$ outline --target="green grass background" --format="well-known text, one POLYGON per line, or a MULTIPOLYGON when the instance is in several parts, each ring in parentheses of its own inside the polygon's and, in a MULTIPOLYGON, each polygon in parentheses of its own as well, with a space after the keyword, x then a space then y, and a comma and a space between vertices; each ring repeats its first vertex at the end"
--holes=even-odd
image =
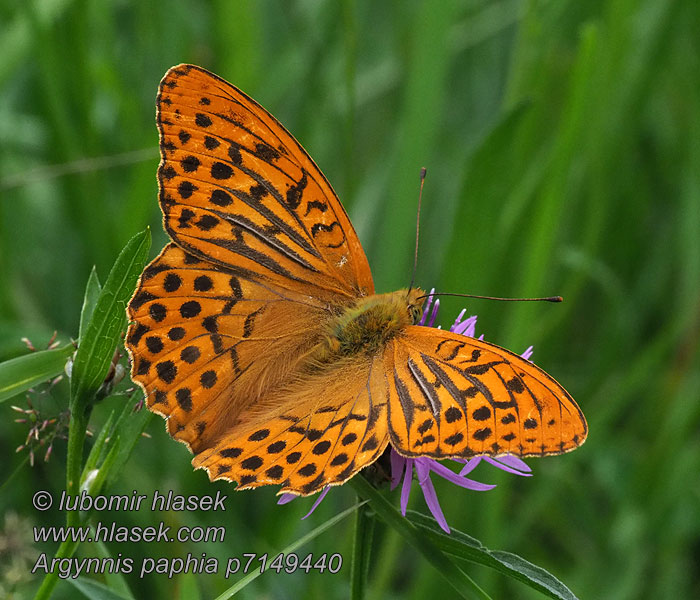
MULTIPOLYGON (((503 295, 564 295, 565 304, 509 304, 444 298, 441 319, 446 326, 463 305, 480 317, 478 333, 517 352, 535 344, 534 360, 566 386, 588 416, 590 440, 572 455, 529 461, 536 476, 522 480, 480 465, 473 477, 500 485, 493 491, 477 494, 435 481, 448 522, 494 548, 515 552, 553 572, 581 598, 700 598, 700 179, 700 5, 694 0, 575 0, 325 1, 104 2, 93 0, 3 0, 0 7, 0 360, 24 354, 22 335, 43 346, 56 329, 62 342, 76 336, 84 286, 94 263, 102 281, 125 241, 149 224, 154 229, 153 255, 165 243, 156 198, 157 134, 154 121, 154 94, 165 69, 182 61, 203 65, 245 90, 282 121, 314 157, 344 202, 366 249, 379 291, 406 286, 410 280, 419 169, 427 166, 417 280, 420 286, 452 292, 503 295)), ((186 448, 170 440, 156 418, 111 492, 169 490, 189 494, 229 493, 226 513, 121 513, 110 516, 120 524, 225 524, 228 535, 224 544, 110 545, 110 551, 128 556, 236 556, 246 552, 273 553, 355 501, 348 486, 332 492, 310 520, 299 521, 311 503, 306 499, 277 508, 273 488, 235 494, 226 483, 210 484, 204 472, 192 472, 186 448)), ((32 548, 29 524, 62 524, 63 514, 32 510, 29 498, 37 489, 63 489, 66 445, 58 443, 50 462, 24 466, 2 493, 2 586, 28 599, 40 581, 13 558, 55 546, 32 548)), ((371 559, 368 598, 426 598, 445 587, 439 575, 393 533, 379 526, 371 559)), ((341 552, 347 559, 340 574, 264 575, 243 591, 241 598, 348 597, 352 523, 349 519, 308 545, 307 552, 341 552)), ((211 598, 233 583, 213 575, 126 577, 137 598, 211 598)), ((1 481, 25 458, 13 452, 27 432, 7 403, 0 405, 1 481)), ((494 598, 536 598, 538 594, 480 567, 467 570, 494 598)), ((48 415, 66 409, 68 385, 64 382, 33 398, 48 415)), ((110 397, 94 410, 91 428, 97 431, 109 408, 123 405, 124 397, 110 397)), ((73 598, 76 590, 62 581, 54 597, 73 598)), ((412 507, 427 510, 416 486, 412 507)), ((85 545, 79 555, 97 554, 85 545)))

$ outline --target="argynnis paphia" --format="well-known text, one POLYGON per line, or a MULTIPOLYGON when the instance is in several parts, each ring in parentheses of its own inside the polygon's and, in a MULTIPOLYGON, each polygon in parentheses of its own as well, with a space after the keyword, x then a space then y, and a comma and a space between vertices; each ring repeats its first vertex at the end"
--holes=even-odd
POLYGON ((132 359, 132 377, 145 391, 148 408, 166 418, 168 432, 194 452, 193 466, 206 469, 210 478, 236 481, 242 489, 277 483, 283 492, 307 495, 343 482, 377 459, 389 444, 406 457, 463 458, 511 454, 522 457, 561 454, 582 444, 588 432, 583 414, 569 394, 551 377, 525 359, 495 345, 434 328, 418 326, 425 294, 417 288, 377 296, 365 254, 347 215, 332 188, 308 154, 273 116, 238 89, 198 66, 180 65, 169 70, 161 83, 156 105, 162 159, 158 172, 164 226, 172 240, 144 271, 128 309, 130 323, 126 343, 132 359))

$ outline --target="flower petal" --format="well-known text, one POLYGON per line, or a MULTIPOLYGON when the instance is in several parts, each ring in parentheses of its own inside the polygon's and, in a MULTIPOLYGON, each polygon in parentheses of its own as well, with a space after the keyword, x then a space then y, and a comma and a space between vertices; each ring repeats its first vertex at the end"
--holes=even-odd
POLYGON ((330 490, 331 486, 326 486, 322 491, 317 498, 309 511, 302 519, 303 520, 312 514, 330 490))
POLYGON ((416 468, 420 485, 427 505, 435 519, 443 530, 449 534, 450 530, 440 506, 434 487, 430 478, 430 467, 424 461, 416 460, 416 468))
POLYGON ((411 488, 413 465, 414 459, 408 459, 407 457, 405 464, 405 473, 402 487, 400 504, 402 515, 405 517, 411 488))
POLYGON ((433 302, 433 295, 435 291, 435 288, 432 288, 429 294, 427 295, 426 300, 424 305, 424 309, 422 317, 418 323, 418 325, 425 325, 431 306, 433 302))
POLYGON ((451 329, 449 330, 454 332, 456 327, 461 323, 465 313, 466 313, 466 308, 464 308, 459 314, 450 328, 451 329))
POLYGON ((282 494, 281 494, 277 502, 278 505, 282 505, 286 504, 290 502, 298 497, 296 494, 286 493, 282 494))
POLYGON ((474 337, 477 318, 476 316, 471 316, 460 323, 452 329, 453 332, 470 337, 474 337))
POLYGON ((481 461, 482 457, 478 456, 471 459, 459 459, 459 461, 465 463, 464 467, 460 470, 459 475, 462 476, 466 475, 475 469, 481 461))
POLYGON ((531 476, 531 468, 523 461, 520 458, 513 455, 505 455, 494 458, 488 457, 484 457, 485 460, 494 466, 507 472, 523 476, 531 476))
POLYGON ((477 491, 486 491, 494 488, 497 486, 490 484, 484 484, 467 478, 460 475, 438 462, 430 459, 430 463, 424 463, 424 466, 456 485, 469 489, 477 491))
POLYGON ((390 489, 393 490, 397 487, 401 480, 402 475, 405 469, 405 464, 406 458, 402 456, 391 447, 390 453, 391 475, 391 484, 390 489))

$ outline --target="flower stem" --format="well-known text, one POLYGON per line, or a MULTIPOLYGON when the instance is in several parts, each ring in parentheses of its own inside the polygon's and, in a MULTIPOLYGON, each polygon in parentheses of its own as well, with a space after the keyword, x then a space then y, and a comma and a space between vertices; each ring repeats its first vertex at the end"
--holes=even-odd
MULTIPOLYGON (((47 600, 51 595, 58 581, 58 570, 49 572, 45 575, 41 584, 34 597, 34 600, 47 600)), ((74 542, 72 539, 64 542, 59 546, 54 558, 66 558, 73 555, 78 546, 78 542, 74 542)))
MULTIPOLYGON (((371 509, 365 504, 358 509, 355 516, 351 569, 351 600, 361 600, 364 598, 372 546, 372 542, 374 530, 375 520, 371 513, 371 509)), ((358 497, 358 502, 362 500, 358 497)))
MULTIPOLYGON (((89 409, 83 406, 71 411, 67 449, 66 484, 66 492, 67 496, 75 495, 79 494, 84 442, 89 418, 89 409)), ((66 522, 67 526, 77 526, 80 519, 80 511, 74 510, 66 512, 66 522)))
MULTIPOLYGON (((82 459, 84 442, 89 419, 90 409, 83 406, 77 409, 73 406, 69 428, 67 451, 66 484, 66 495, 77 495, 80 490, 80 482, 82 470, 82 459)), ((40 587, 37 591, 34 600, 44 600, 49 598, 58 580, 58 572, 49 572, 45 576, 40 587)), ((62 542, 55 554, 54 558, 64 558, 72 556, 79 544, 71 540, 62 542)), ((76 510, 66 511, 66 526, 77 528, 84 524, 80 517, 80 511, 76 510)))

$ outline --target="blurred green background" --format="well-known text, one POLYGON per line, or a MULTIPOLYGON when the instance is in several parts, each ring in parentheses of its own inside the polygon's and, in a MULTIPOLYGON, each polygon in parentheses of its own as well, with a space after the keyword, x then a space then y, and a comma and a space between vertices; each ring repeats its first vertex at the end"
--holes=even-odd
MULTIPOLYGON (((154 232, 153 256, 165 243, 156 198, 157 134, 153 117, 157 84, 167 68, 182 61, 202 65, 242 88, 280 119, 314 157, 344 202, 366 249, 379 292, 408 285, 411 271, 419 169, 427 166, 417 281, 423 287, 452 292, 516 296, 562 294, 565 304, 513 304, 444 298, 440 321, 447 327, 463 304, 480 317, 477 334, 519 352, 534 343, 534 360, 568 388, 588 416, 590 440, 572 455, 529 461, 536 476, 520 479, 481 465, 473 477, 499 487, 479 494, 435 481, 447 521, 493 548, 515 552, 554 573, 582 599, 700 598, 700 106, 700 5, 694 0, 466 0, 418 1, 104 2, 93 0, 3 0, 0 11, 0 360, 26 353, 22 335, 43 348, 55 329, 63 343, 76 336, 84 286, 94 263, 102 281, 125 241, 149 224, 154 232)), ((112 544, 109 550, 129 556, 240 556, 243 552, 274 553, 355 501, 350 487, 334 490, 310 519, 301 521, 311 501, 276 507, 273 488, 235 494, 228 483, 210 484, 204 472, 192 472, 186 448, 167 437, 160 419, 154 419, 112 492, 167 490, 191 494, 229 493, 226 513, 118 513, 111 517, 120 524, 226 525, 224 544, 112 544)), ((0 498, 0 593, 29 598, 41 579, 28 573, 39 549, 53 553, 55 545, 32 546, 30 524, 62 524, 59 511, 36 512, 29 502, 36 489, 61 490, 65 480, 65 442, 57 442, 50 462, 25 463, 0 498)), ((370 573, 369 598, 424 598, 445 587, 439 575, 391 531, 378 527, 370 573)), ((346 520, 302 550, 343 554, 347 560, 340 574, 265 574, 240 595, 245 598, 348 597, 352 519, 346 520)), ((212 598, 233 583, 212 575, 136 578, 126 578, 138 598, 212 598)), ((27 406, 23 396, 0 406, 1 482, 25 459, 14 452, 28 434, 8 405, 27 406)), ((540 596, 485 569, 469 566, 469 573, 495 598, 535 598, 540 596)), ((31 395, 47 416, 66 410, 66 381, 31 395)), ((125 396, 114 396, 95 408, 91 428, 97 432, 109 409, 123 405, 125 396)), ((75 589, 61 581, 54 597, 73 598, 75 589)), ((427 511, 420 493, 414 488, 412 507, 427 511)), ((94 556, 95 549, 85 545, 79 555, 94 556)))

